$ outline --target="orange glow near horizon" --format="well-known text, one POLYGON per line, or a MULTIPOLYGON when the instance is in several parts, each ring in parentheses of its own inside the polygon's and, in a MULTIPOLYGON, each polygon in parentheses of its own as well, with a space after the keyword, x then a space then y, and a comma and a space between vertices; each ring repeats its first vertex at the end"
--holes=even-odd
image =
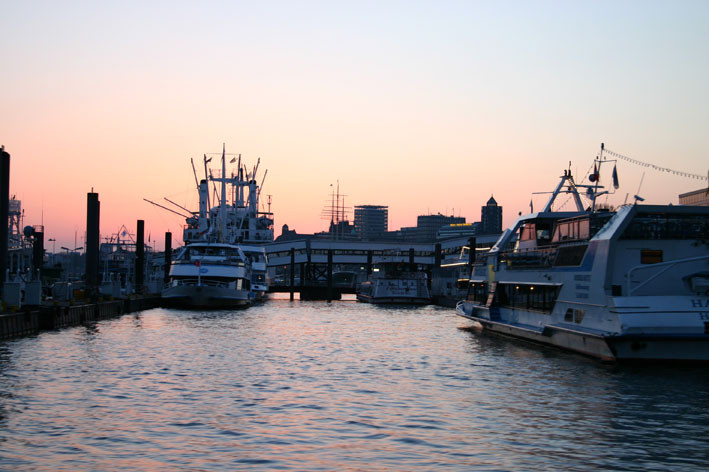
MULTIPOLYGON (((707 52, 709 5, 700 3, 681 9, 644 4, 641 12, 631 5, 526 5, 504 12, 494 4, 449 2, 435 8, 427 3, 342 5, 278 3, 278 8, 215 2, 210 8, 186 4, 169 9, 128 2, 121 6, 46 4, 40 13, 21 3, 6 7, 7 43, 1 47, 6 73, 0 80, 2 142, 11 156, 11 194, 22 200, 26 225, 45 224, 45 239, 56 238, 56 247, 73 245, 75 233, 82 241, 86 223, 86 193, 95 189, 101 202, 101 235, 106 238, 124 225, 134 232, 137 218, 145 220, 146 235, 161 248, 165 230, 179 243, 184 220, 143 201, 143 197, 162 203, 164 196, 196 210, 197 197, 189 159, 220 151, 222 145, 269 170, 261 198, 271 195, 277 237, 283 224, 303 234, 327 229, 320 212, 330 202, 330 186, 338 181, 347 206, 374 204, 389 206, 389 230, 415 225, 417 215, 441 213, 479 221, 481 208, 492 194, 503 209, 503 227, 528 210, 531 198, 538 209, 545 197, 531 193, 552 190, 568 165, 579 180, 586 175, 602 141, 611 149, 641 161, 700 175, 707 173, 709 104, 707 52)), ((647 203, 678 203, 678 194, 708 186, 706 180, 688 179, 618 162, 621 189, 607 201, 619 205, 639 192, 647 203)))

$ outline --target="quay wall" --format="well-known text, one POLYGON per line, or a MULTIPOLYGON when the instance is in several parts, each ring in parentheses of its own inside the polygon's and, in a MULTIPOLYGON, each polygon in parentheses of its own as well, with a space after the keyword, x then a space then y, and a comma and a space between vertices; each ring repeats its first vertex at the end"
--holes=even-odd
POLYGON ((0 339, 8 339, 17 337, 34 335, 43 330, 57 329, 80 325, 89 322, 113 318, 129 313, 156 307, 160 305, 160 297, 149 297, 110 301, 68 306, 45 306, 35 307, 12 313, 0 313, 0 339))

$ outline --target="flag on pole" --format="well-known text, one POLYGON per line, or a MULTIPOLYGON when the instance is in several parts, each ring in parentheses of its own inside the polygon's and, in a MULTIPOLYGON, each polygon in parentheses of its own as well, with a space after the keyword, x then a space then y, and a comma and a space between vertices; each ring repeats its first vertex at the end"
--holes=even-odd
POLYGON ((530 201, 530 213, 534 213, 533 207, 533 203, 531 199, 530 201))
POLYGON ((618 178, 617 169, 615 165, 614 164, 613 174, 612 172, 613 185, 615 189, 618 189, 619 187, 619 182, 618 178))

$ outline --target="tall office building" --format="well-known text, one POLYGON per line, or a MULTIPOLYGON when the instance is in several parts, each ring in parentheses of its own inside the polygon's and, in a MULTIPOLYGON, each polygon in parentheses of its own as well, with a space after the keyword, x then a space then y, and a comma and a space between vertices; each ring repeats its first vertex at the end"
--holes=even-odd
POLYGON ((354 220, 355 230, 359 237, 365 240, 375 239, 388 231, 388 206, 374 205, 357 205, 354 210, 354 220))
POLYGON ((481 208, 481 225, 480 232, 483 234, 497 234, 502 232, 502 207, 500 207, 492 196, 491 196, 486 205, 481 208))

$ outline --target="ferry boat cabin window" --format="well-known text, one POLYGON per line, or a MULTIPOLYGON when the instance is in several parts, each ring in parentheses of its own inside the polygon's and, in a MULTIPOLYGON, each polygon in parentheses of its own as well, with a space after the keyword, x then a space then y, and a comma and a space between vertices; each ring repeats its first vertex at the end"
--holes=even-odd
POLYGON ((559 293, 560 287, 551 285, 543 285, 523 284, 519 283, 517 284, 499 284, 497 290, 497 298, 496 303, 502 307, 515 308, 538 311, 544 313, 551 313, 559 293))
POLYGON ((575 220, 567 221, 560 221, 557 225, 556 229, 554 233, 553 242, 561 242, 569 240, 586 240, 590 238, 590 223, 588 219, 575 220))
POLYGON ((695 214, 677 214, 655 213, 637 214, 623 233, 621 239, 655 240, 666 239, 673 239, 686 240, 706 238, 709 233, 709 217, 705 214, 701 215, 695 214))
POLYGON ((534 223, 526 223, 520 230, 521 233, 520 238, 521 241, 536 241, 536 227, 534 223))
POLYGON ((488 296, 488 288, 486 282, 472 282, 470 285, 467 297, 468 301, 473 301, 480 304, 485 304, 487 300, 488 296))
POLYGON ((536 235, 537 243, 540 245, 548 244, 551 240, 551 224, 542 222, 536 223, 536 235))

